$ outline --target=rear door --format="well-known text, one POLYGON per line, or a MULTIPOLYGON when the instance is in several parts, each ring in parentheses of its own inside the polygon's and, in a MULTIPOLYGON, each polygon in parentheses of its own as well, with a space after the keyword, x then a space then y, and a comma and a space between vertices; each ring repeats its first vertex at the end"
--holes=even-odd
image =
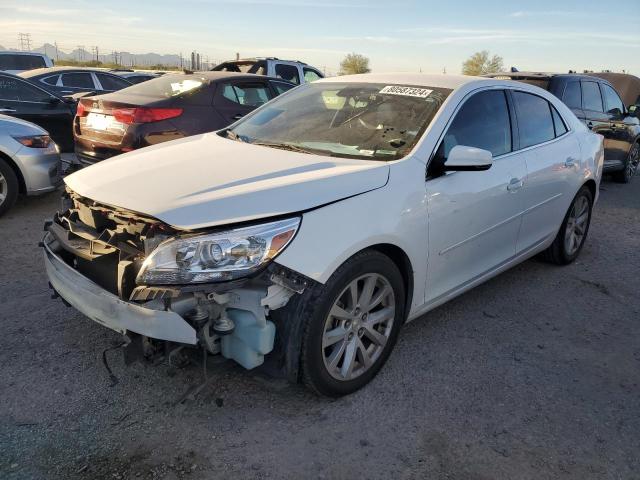
POLYGON ((589 129, 605 137, 604 145, 605 149, 605 159, 609 159, 610 155, 609 151, 612 134, 609 116, 605 113, 603 100, 599 85, 597 81, 589 81, 581 80, 582 94, 582 101, 586 124, 589 129))
POLYGON ((577 118, 586 123, 586 117, 582 105, 582 90, 580 80, 570 80, 565 84, 564 91, 561 97, 562 101, 570 108, 577 118))
POLYGON ((527 178, 522 190, 522 196, 525 207, 515 253, 520 253, 535 247, 551 236, 556 234, 574 194, 580 186, 580 148, 577 140, 554 106, 544 98, 528 92, 512 91, 511 96, 516 114, 520 153, 526 162, 527 178))
POLYGON ((233 123, 252 111, 270 100, 274 95, 270 89, 267 80, 230 80, 218 84, 214 99, 214 107, 222 116, 226 123, 218 128, 226 126, 233 123))
POLYGON ((61 74, 61 87, 56 87, 57 90, 64 95, 74 94, 80 92, 90 92, 98 90, 98 87, 95 83, 91 72, 70 72, 61 74))
POLYGON ((21 79, 9 76, 0 75, 0 113, 20 118, 36 124, 47 130, 56 143, 65 151, 73 148, 72 127, 72 114, 68 105, 44 90, 21 79))

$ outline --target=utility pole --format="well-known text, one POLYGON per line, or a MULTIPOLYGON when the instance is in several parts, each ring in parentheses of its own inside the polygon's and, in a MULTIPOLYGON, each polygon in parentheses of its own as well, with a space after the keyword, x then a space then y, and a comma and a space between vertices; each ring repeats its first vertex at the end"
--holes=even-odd
POLYGON ((185 69, 183 67, 183 56, 181 51, 179 55, 180 59, 180 68, 181 70, 185 69))
POLYGON ((98 46, 94 46, 92 47, 92 51, 95 55, 95 59, 97 64, 99 61, 99 48, 98 46))
POLYGON ((59 61, 59 57, 58 46, 57 42, 58 41, 54 42, 56 53, 56 61, 59 61))
POLYGON ((83 45, 77 45, 79 61, 84 61, 84 52, 85 46, 83 45))
POLYGON ((19 33, 18 36, 19 41, 21 49, 21 50, 25 51, 30 51, 31 49, 31 37, 30 33, 19 33))

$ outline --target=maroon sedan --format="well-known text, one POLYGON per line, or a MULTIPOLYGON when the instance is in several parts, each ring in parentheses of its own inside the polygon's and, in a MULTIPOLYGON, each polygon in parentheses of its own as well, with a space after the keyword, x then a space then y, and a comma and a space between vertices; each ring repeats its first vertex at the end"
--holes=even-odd
POLYGON ((175 139, 222 129, 276 96, 297 85, 282 80, 258 75, 226 72, 198 72, 187 74, 170 74, 108 94, 83 98, 78 105, 74 125, 75 150, 81 164, 88 165, 121 153, 175 139))

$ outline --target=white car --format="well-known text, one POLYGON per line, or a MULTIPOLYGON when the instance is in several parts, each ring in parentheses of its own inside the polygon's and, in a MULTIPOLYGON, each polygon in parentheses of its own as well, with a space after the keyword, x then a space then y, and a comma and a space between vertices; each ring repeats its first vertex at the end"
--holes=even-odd
POLYGON ((46 55, 36 52, 14 51, 0 51, 0 70, 13 74, 17 74, 29 70, 43 68, 53 67, 53 61, 46 55))
POLYGON ((235 360, 249 370, 269 361, 293 381, 302 381, 321 394, 336 396, 351 393, 371 380, 388 358, 402 325, 539 252, 557 264, 568 264, 578 256, 587 236, 593 206, 597 199, 603 163, 603 138, 590 132, 558 98, 536 87, 520 83, 471 77, 373 74, 324 79, 295 89, 264 105, 224 131, 200 135, 128 153, 68 176, 66 206, 48 225, 44 259, 51 286, 71 305, 100 324, 142 341, 147 354, 164 341, 196 346, 235 360))

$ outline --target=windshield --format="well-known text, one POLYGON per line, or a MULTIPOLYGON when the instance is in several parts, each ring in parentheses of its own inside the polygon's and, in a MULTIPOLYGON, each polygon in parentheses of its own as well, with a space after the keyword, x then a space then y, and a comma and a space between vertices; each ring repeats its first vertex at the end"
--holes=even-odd
POLYGON ((168 74, 161 77, 151 79, 141 84, 134 85, 119 91, 124 93, 152 97, 161 97, 166 98, 175 97, 189 92, 193 92, 202 87, 208 80, 204 77, 196 75, 172 74, 168 74))
POLYGON ((269 103, 233 127, 227 136, 232 139, 274 147, 332 156, 372 160, 395 160, 403 157, 412 149, 432 120, 451 90, 442 88, 364 83, 315 83, 296 88, 269 103))

